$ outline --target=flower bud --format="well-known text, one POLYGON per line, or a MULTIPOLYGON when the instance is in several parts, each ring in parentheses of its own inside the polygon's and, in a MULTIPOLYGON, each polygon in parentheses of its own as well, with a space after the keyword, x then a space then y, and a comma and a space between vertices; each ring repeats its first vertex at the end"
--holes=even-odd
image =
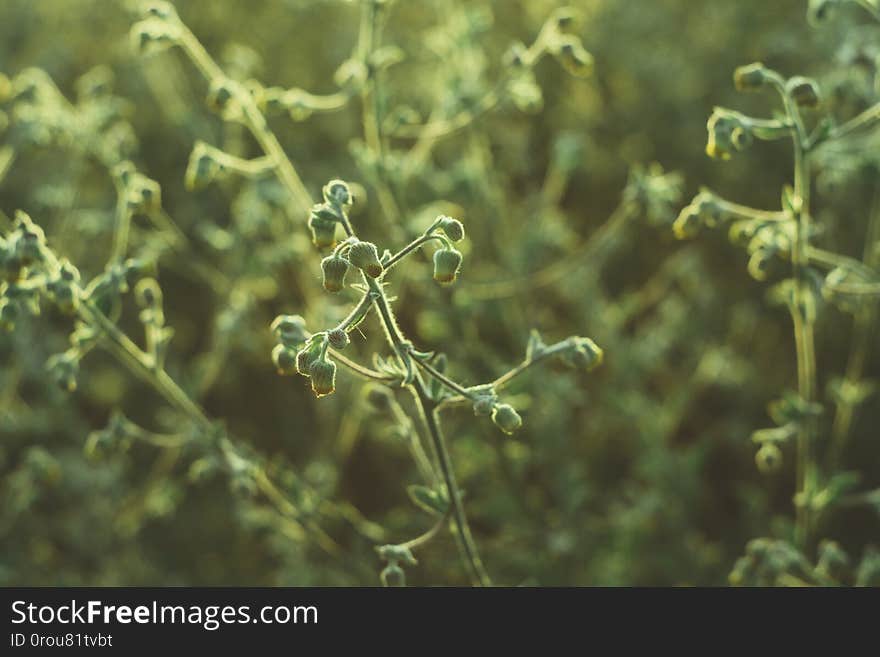
POLYGON ((157 281, 152 278, 144 278, 137 282, 134 292, 136 300, 139 306, 143 308, 154 308, 161 305, 162 301, 162 291, 157 281))
POLYGON ((283 344, 278 344, 273 348, 272 355, 273 362, 279 375, 291 375, 297 372, 297 353, 293 350, 283 344))
POLYGON ((42 228, 33 222, 25 212, 17 211, 15 220, 17 232, 15 239, 11 240, 13 255, 12 259, 17 266, 24 267, 44 260, 45 234, 42 228))
POLYGON ((757 452, 755 458, 756 464, 758 468, 762 473, 767 474, 771 473, 779 469, 782 464, 782 453, 779 447, 775 443, 767 442, 762 445, 757 452))
POLYGON ((372 243, 363 241, 354 243, 351 248, 348 255, 351 263, 372 278, 376 278, 382 274, 383 268, 379 260, 376 246, 372 243))
POLYGON ((462 223, 456 219, 447 216, 443 216, 440 221, 440 227, 451 241, 458 242, 464 239, 465 233, 464 227, 462 223))
POLYGON ((53 356, 47 361, 47 368, 55 382, 62 390, 69 392, 74 392, 77 387, 77 383, 76 378, 79 371, 79 362, 77 357, 74 353, 68 352, 64 352, 53 356))
POLYGON ((558 38, 558 45, 555 53, 562 66, 571 74, 577 77, 585 77, 589 75, 593 72, 594 64, 594 58, 582 45, 578 38, 570 35, 563 35, 558 38))
POLYGON ((305 342, 308 336, 307 334, 305 321, 300 315, 280 315, 271 323, 270 328, 273 332, 283 344, 289 347, 295 347, 305 342))
POLYGON ((177 42, 179 35, 179 30, 168 22, 159 18, 153 17, 138 22, 131 27, 130 37, 133 48, 139 54, 144 55, 162 51, 177 42))
POLYGON ((235 108, 236 85, 233 81, 225 79, 219 79, 212 82, 206 98, 206 103, 210 109, 223 115, 226 115, 235 108))
POLYGON ((368 71, 366 65, 357 59, 348 59, 341 64, 334 74, 334 81, 340 88, 345 89, 357 90, 361 88, 365 82, 368 76, 368 71))
POLYGON ((475 399, 473 403, 473 409, 475 416, 482 417, 487 417, 491 415, 495 407, 495 397, 491 395, 481 395, 475 399))
POLYGON ((53 301, 64 314, 73 314, 78 308, 80 294, 78 284, 80 277, 78 270, 70 263, 65 260, 61 265, 57 277, 47 285, 47 289, 53 301))
POLYGON ((347 183, 339 179, 335 179, 327 183, 323 189, 323 195, 325 202, 332 205, 341 206, 349 206, 353 201, 353 196, 347 183))
POLYGON ((457 249, 444 247, 435 251, 433 258, 434 269, 433 276, 434 280, 443 284, 451 284, 457 279, 462 261, 462 255, 457 249))
POLYGON ((212 155, 204 143, 198 142, 194 147, 189 159, 184 178, 185 186, 190 191, 201 189, 217 179, 223 171, 223 167, 212 155))
POLYGON ((316 247, 321 248, 332 247, 336 242, 336 221, 328 218, 322 213, 313 208, 308 223, 310 229, 312 233, 312 240, 316 247))
POLYGON ((319 356, 311 365, 309 372, 313 391, 317 397, 321 397, 331 394, 335 391, 335 385, 336 365, 333 361, 322 359, 319 356))
POLYGON ((522 420, 520 416, 514 408, 508 404, 497 404, 492 411, 492 422, 508 435, 513 433, 522 426, 522 420))
POLYGON ((405 587, 406 585, 405 572, 395 563, 390 563, 381 571, 380 576, 383 586, 388 587, 405 587))
POLYGON ((311 375, 311 365, 320 358, 321 352, 321 348, 320 343, 313 341, 300 350, 296 355, 296 370, 302 375, 307 377, 311 375))
POLYGON ((721 108, 716 108, 707 123, 708 137, 706 152, 710 157, 718 159, 730 159, 732 151, 745 149, 752 142, 752 135, 746 118, 735 112, 721 108))
POLYGON ((321 264, 323 276, 323 286, 328 292, 335 293, 339 293, 344 287, 344 281, 349 268, 349 261, 337 255, 331 255, 323 259, 321 264))
POLYGON ((158 211, 161 207, 161 189, 158 182, 140 174, 136 174, 131 177, 127 186, 126 198, 129 209, 133 212, 149 215, 158 211))
POLYGON ((786 84, 786 90, 798 106, 808 108, 814 108, 820 103, 820 92, 817 84, 813 79, 797 76, 788 80, 786 84))
POLYGON ((739 67, 734 71, 734 83, 737 90, 742 91, 757 91, 764 85, 767 80, 766 69, 762 63, 757 62, 751 64, 739 67))
POLYGON ((594 341, 589 338, 579 338, 571 351, 566 354, 566 359, 568 363, 577 368, 589 371, 593 370, 601 364, 604 356, 602 349, 596 345, 594 341))
POLYGON ((770 249, 758 249, 752 253, 747 265, 747 269, 749 273, 755 280, 760 281, 766 280, 769 268, 773 260, 774 250, 770 249))
POLYGON ((565 33, 573 28, 579 20, 579 13, 572 7, 565 6, 557 9, 552 13, 548 21, 553 24, 560 33, 565 33))
POLYGON ((328 331, 327 336, 328 341, 331 347, 338 350, 344 349, 350 342, 348 334, 344 329, 336 328, 328 331))

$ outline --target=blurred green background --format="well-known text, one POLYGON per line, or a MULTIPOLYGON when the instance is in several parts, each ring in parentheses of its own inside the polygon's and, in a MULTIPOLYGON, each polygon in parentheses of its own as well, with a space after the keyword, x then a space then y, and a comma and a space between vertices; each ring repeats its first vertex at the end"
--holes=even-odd
MULTIPOLYGON (((816 30, 807 23, 805 0, 653 0, 646 2, 575 0, 585 19, 577 32, 595 59, 594 76, 572 78, 549 57, 535 68, 544 103, 539 113, 522 113, 509 103, 441 142, 399 196, 403 228, 390 227, 362 158, 360 104, 297 122, 284 115, 269 122, 314 195, 333 176, 364 185, 353 219, 365 236, 390 249, 404 231, 416 235, 434 215, 451 207, 468 228, 463 276, 453 289, 436 287, 425 257, 410 260, 392 280, 401 325, 419 347, 446 352, 452 375, 469 384, 490 380, 521 360, 530 329, 537 327, 549 342, 574 334, 590 336, 605 350, 605 364, 590 374, 538 367, 512 387, 511 399, 524 415, 524 429, 508 438, 466 409, 448 411, 446 428, 476 540, 497 583, 553 585, 722 585, 750 538, 790 536, 795 459, 787 447, 781 471, 765 476, 756 470, 750 432, 770 424, 765 405, 797 384, 790 319, 746 273, 746 256, 718 231, 691 242, 676 242, 668 225, 702 184, 744 205, 774 209, 791 174, 790 146, 762 143, 724 163, 705 157, 705 121, 716 104, 769 117, 774 99, 736 94, 730 77, 735 66, 758 60, 784 73, 815 76, 829 90, 829 109, 850 114, 866 78, 856 54, 878 50, 880 30, 855 10, 816 30), (639 212, 549 286, 488 284, 527 276, 578 250, 617 208, 626 188, 639 212), (654 162, 682 177, 681 193, 649 207, 629 171, 654 162)), ((39 585, 376 585, 380 565, 369 539, 342 520, 321 517, 320 500, 351 507, 382 529, 382 542, 405 541, 431 525, 405 494, 418 475, 391 421, 364 406, 360 383, 341 372, 338 394, 316 401, 301 377, 279 378, 271 367, 269 322, 279 313, 301 313, 316 327, 343 316, 345 305, 321 293, 318 259, 303 230, 290 235, 281 189, 271 182, 249 183, 233 178, 192 193, 183 187, 188 155, 197 139, 252 157, 259 152, 243 133, 205 108, 206 83, 176 49, 140 58, 128 42, 133 17, 126 4, 99 0, 5 0, 0 6, 0 70, 12 78, 28 67, 42 67, 73 102, 79 78, 98 65, 113 71, 113 110, 127 125, 111 137, 143 173, 162 184, 163 207, 189 238, 189 249, 159 259, 167 323, 175 329, 167 368, 206 409, 264 458, 339 546, 332 554, 280 527, 259 499, 240 494, 218 473, 192 480, 193 454, 136 444, 93 459, 82 450, 89 433, 102 430, 114 409, 153 431, 171 431, 179 421, 161 400, 99 349, 85 359, 75 394, 53 388, 44 362, 64 349, 71 321, 48 309, 0 339, 0 584, 39 585), (223 273, 223 281, 208 285, 194 262, 223 273)), ((530 43, 557 2, 398 0, 389 6, 384 41, 399 46, 407 57, 383 74, 385 112, 408 105, 422 116, 480 94, 503 73, 502 56, 513 41, 530 43)), ((324 94, 334 91, 333 72, 350 54, 357 36, 359 4, 333 0, 178 0, 177 12, 232 75, 324 94)), ((90 277, 100 273, 109 254, 115 200, 112 180, 79 141, 22 147, 13 122, 0 139, 17 150, 0 184, 0 210, 8 216, 21 207, 45 228, 50 244, 90 277)), ((815 207, 824 247, 860 258, 878 177, 870 158, 853 158, 819 173, 815 207)), ((861 472, 860 490, 880 486, 879 406, 875 395, 857 413, 843 467, 861 472)), ((823 516, 817 536, 835 539, 857 560, 871 542, 880 543, 880 513, 855 506, 823 516)), ((817 334, 821 390, 845 370, 852 319, 831 308, 821 313, 817 334)), ((421 585, 467 583, 448 533, 420 551, 407 579, 421 585)), ((362 360, 384 347, 373 319, 353 347, 362 360)), ((134 338, 142 335, 132 305, 121 324, 134 338)), ((876 377, 880 364, 875 348, 865 375, 876 377)), ((133 242, 148 239, 149 227, 139 224, 133 242)), ((413 142, 399 139, 388 159, 413 142)))

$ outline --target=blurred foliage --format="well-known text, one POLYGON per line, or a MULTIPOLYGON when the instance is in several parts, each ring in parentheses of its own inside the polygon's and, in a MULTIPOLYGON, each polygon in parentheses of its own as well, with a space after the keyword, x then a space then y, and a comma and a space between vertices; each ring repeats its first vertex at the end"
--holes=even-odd
MULTIPOLYGON (((842 505, 822 517, 806 555, 792 549, 794 456, 786 447, 778 471, 759 473, 751 433, 766 424, 766 404, 796 386, 795 348, 789 318, 748 275, 743 256, 712 233, 697 242, 677 242, 669 228, 687 198, 705 185, 749 206, 774 208, 791 174, 791 153, 779 143, 762 143, 727 163, 705 157, 706 121, 716 104, 766 114, 766 100, 738 95, 730 78, 735 67, 757 60, 786 74, 816 77, 837 114, 846 119, 875 101, 880 25, 847 2, 818 28, 808 24, 806 0, 658 0, 642 3, 575 0, 583 19, 576 32, 595 61, 592 77, 573 77, 547 57, 514 83, 496 108, 426 148, 404 134, 379 159, 364 142, 360 97, 331 112, 284 111, 269 124, 314 197, 331 177, 356 184, 353 222, 377 243, 417 235, 437 213, 453 214, 467 225, 464 272, 452 289, 433 284, 427 259, 419 254, 397 272, 396 307, 401 327, 421 348, 444 351, 456 378, 468 384, 491 380, 522 359, 531 328, 553 341, 575 333, 590 336, 605 350, 605 364, 587 377, 553 365, 523 374, 508 394, 525 421, 520 432, 508 437, 464 408, 445 412, 446 428, 476 542, 496 583, 538 585, 654 585, 878 583, 880 533, 880 474, 880 405, 868 389, 854 416, 840 471, 857 471, 842 505)), ((162 211, 134 215, 129 239, 135 256, 157 260, 167 326, 174 328, 167 350, 167 372, 263 466, 300 510, 299 523, 284 523, 245 482, 223 475, 213 458, 166 440, 188 430, 174 410, 102 349, 84 359, 72 393, 54 386, 46 361, 66 349, 72 321, 48 306, 0 339, 0 583, 39 585, 377 585, 381 565, 373 546, 419 534, 433 522, 406 495, 419 473, 407 455, 407 426, 365 402, 361 382, 340 372, 337 394, 317 401, 301 379, 275 376, 269 323, 279 313, 300 313, 314 327, 338 322, 348 310, 321 292, 320 256, 309 243, 305 217, 291 230, 290 200, 274 178, 222 177, 212 185, 187 190, 187 165, 198 140, 245 159, 262 154, 242 128, 205 108, 206 82, 175 48, 139 57, 130 43, 131 6, 99 0, 6 0, 0 7, 0 69, 10 78, 4 95, 55 85, 65 100, 4 102, 0 122, 0 225, 5 233, 19 207, 45 229, 49 245, 79 268, 85 282, 101 274, 113 251, 121 159, 161 185, 162 211), (111 440, 142 430, 150 440, 111 440)), ((387 131, 468 110, 508 72, 511 43, 531 43, 558 3, 547 0, 398 0, 389 4, 382 38, 403 60, 382 71, 378 105, 387 131)), ((338 0, 176 1, 178 14, 232 78, 326 95, 339 91, 337 70, 357 43, 359 3, 338 0)), ((814 212, 825 246, 860 259, 879 190, 876 150, 829 153, 819 166, 814 212)), ((829 409, 849 358, 852 317, 829 309, 817 321, 818 383, 829 409)), ((416 585, 467 583, 451 536, 443 533, 420 552, 406 579, 416 585)), ((116 316, 129 336, 142 333, 132 295, 121 295, 116 316)), ((383 351, 378 330, 352 344, 359 356, 383 351)), ((863 366, 865 382, 879 375, 877 348, 863 366)), ((826 411, 819 423, 827 434, 834 414, 826 411)))

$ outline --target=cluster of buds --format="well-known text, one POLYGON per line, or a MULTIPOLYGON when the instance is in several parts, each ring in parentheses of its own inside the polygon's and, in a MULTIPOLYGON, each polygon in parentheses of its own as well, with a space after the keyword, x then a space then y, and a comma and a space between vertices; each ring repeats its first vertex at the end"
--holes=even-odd
POLYGON ((769 414, 777 426, 758 430, 752 433, 752 441, 760 446, 755 457, 757 468, 764 474, 775 472, 782 464, 782 454, 781 447, 796 436, 804 423, 819 416, 822 412, 822 406, 814 402, 808 403, 793 392, 788 392, 782 398, 771 403, 768 408, 769 414))
POLYGON ((331 394, 335 391, 336 364, 328 356, 328 347, 343 349, 348 343, 348 337, 344 330, 334 330, 310 335, 306 329, 305 322, 300 315, 281 315, 273 321, 271 328, 279 342, 272 351, 272 359, 277 371, 281 375, 292 375, 297 373, 310 379, 313 392, 319 397, 331 394))
POLYGON ((181 25, 175 9, 171 3, 162 1, 145 3, 144 19, 134 24, 130 32, 130 37, 134 50, 140 54, 150 54, 164 50, 179 43, 181 36, 181 25))
POLYGON ((126 206, 130 213, 150 216, 161 210, 161 188, 158 182, 138 172, 133 163, 127 160, 121 162, 114 166, 111 172, 114 182, 117 187, 120 197, 125 200, 126 206))
POLYGON ((522 426, 522 418, 512 405, 505 403, 500 403, 494 390, 489 386, 478 388, 472 398, 472 406, 474 413, 477 417, 491 417, 492 422, 503 432, 508 435, 512 434, 522 426))
POLYGON ((31 314, 38 314, 40 309, 39 300, 46 282, 37 272, 46 261, 48 253, 43 230, 31 220, 29 216, 22 211, 16 213, 13 229, 6 237, 0 237, 0 328, 7 331, 12 331, 23 310, 31 314))
POLYGON ((680 213, 672 226, 675 236, 679 239, 693 238, 702 226, 715 227, 725 219, 726 215, 718 198, 711 191, 703 189, 680 213))
POLYGON ((750 118, 736 111, 716 107, 707 123, 708 137, 706 152, 710 157, 720 159, 730 159, 732 152, 745 150, 753 142, 753 124, 750 118))
POLYGON ((345 214, 355 199, 348 185, 343 180, 333 180, 323 187, 324 202, 315 205, 311 208, 308 223, 312 236, 313 243, 319 248, 333 247, 336 243, 337 225, 344 221, 345 214))
POLYGON ((563 7, 556 10, 549 18, 544 27, 543 35, 546 39, 549 52, 555 57, 567 72, 577 77, 585 77, 593 73, 594 66, 594 59, 591 53, 585 49, 580 38, 573 33, 578 23, 578 17, 576 11, 570 7, 563 7))

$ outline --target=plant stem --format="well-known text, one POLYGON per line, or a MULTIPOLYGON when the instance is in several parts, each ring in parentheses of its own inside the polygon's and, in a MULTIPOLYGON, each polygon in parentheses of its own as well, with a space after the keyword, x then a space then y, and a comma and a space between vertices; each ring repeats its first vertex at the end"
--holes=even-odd
POLYGON ((471 533, 461 501, 461 497, 449 455, 439 422, 436 403, 430 398, 423 382, 420 378, 416 378, 411 387, 417 405, 429 434, 447 490, 461 550, 472 573, 474 583, 483 586, 491 586, 491 580, 483 565, 471 533))
MULTIPOLYGON (((471 533, 461 501, 460 494, 437 414, 437 404, 429 397, 425 384, 417 373, 413 373, 409 387, 412 392, 418 412, 422 419, 430 438, 450 500, 455 524, 463 557, 472 575, 474 584, 485 586, 491 585, 491 581, 483 565, 471 533)), ((374 292, 373 301, 376 306, 384 328, 387 340, 408 372, 412 373, 411 355, 409 353, 409 344, 403 337, 398 327, 383 288, 377 281, 364 275, 364 279, 370 289, 374 292)))
MULTIPOLYGON (((815 344, 812 321, 806 316, 804 294, 809 283, 806 276, 808 260, 811 218, 810 213, 810 176, 809 155, 805 148, 806 136, 798 110, 794 102, 787 93, 783 93, 786 110, 794 125, 792 136, 794 151, 794 195, 798 200, 796 234, 792 249, 793 276, 795 280, 794 299, 791 309, 795 338, 797 357, 799 396, 808 404, 815 400, 817 384, 816 376, 815 344)), ((811 530, 810 500, 816 476, 816 467, 813 456, 816 422, 815 418, 806 418, 800 425, 797 439, 796 506, 795 541, 803 550, 809 546, 811 530)))

